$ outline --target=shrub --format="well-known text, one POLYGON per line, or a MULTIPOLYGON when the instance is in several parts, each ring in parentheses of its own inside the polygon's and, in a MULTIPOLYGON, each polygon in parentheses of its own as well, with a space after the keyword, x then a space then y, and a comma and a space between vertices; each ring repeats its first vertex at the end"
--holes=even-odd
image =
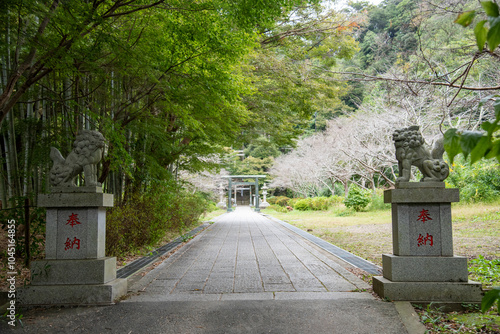
POLYGON ((288 201, 288 205, 292 207, 295 207, 296 202, 303 199, 304 198, 297 197, 299 198, 293 198, 288 201))
POLYGON ((500 194, 500 181, 499 164, 490 160, 481 160, 471 165, 461 157, 456 159, 454 163, 451 167, 450 174, 446 180, 447 186, 459 188, 460 190, 460 197, 462 201, 471 202, 492 201, 498 198, 500 194))
POLYGON ((133 194, 124 205, 114 207, 108 211, 106 229, 106 253, 111 256, 118 256, 127 252, 136 251, 144 247, 154 246, 165 237, 168 231, 175 231, 182 234, 184 229, 198 222, 199 218, 208 206, 208 200, 198 193, 193 194, 184 190, 175 184, 165 182, 157 186, 152 187, 150 191, 144 194, 133 194))
POLYGON ((277 198, 276 196, 272 196, 267 198, 267 202, 272 205, 276 204, 277 198))
POLYGON ((288 205, 288 201, 291 199, 288 197, 282 196, 278 196, 275 204, 279 205, 283 207, 289 206, 288 205))
POLYGON ((287 206, 290 199, 291 198, 289 198, 285 196, 277 196, 273 197, 269 197, 266 201, 270 204, 275 204, 281 206, 287 206))
POLYGON ((381 189, 376 189, 376 191, 371 197, 371 202, 368 208, 370 210, 374 210, 372 211, 379 210, 390 209, 391 207, 390 203, 384 203, 383 190, 381 189))
POLYGON ((335 196, 331 196, 330 199, 331 205, 339 204, 343 203, 344 199, 344 196, 333 195, 335 196))
POLYGON ((358 186, 352 183, 349 189, 348 196, 344 199, 344 203, 347 208, 351 208, 358 212, 363 210, 370 202, 370 195, 368 191, 363 190, 358 186))
POLYGON ((289 205, 293 206, 293 208, 300 211, 313 210, 317 211, 324 210, 328 210, 330 206, 331 206, 335 203, 341 203, 342 198, 338 196, 333 196, 331 197, 325 197, 303 198, 297 198, 289 200, 289 205))
POLYGON ((311 209, 311 204, 310 206, 311 199, 309 198, 304 198, 304 199, 297 200, 294 206, 294 209, 301 211, 306 211, 311 209))
POLYGON ((206 207, 205 211, 208 213, 218 210, 217 204, 216 203, 212 201, 208 201, 207 203, 207 207, 206 207))
POLYGON ((267 202, 272 205, 273 204, 279 205, 284 207, 288 205, 288 200, 289 202, 290 198, 285 196, 275 196, 267 198, 267 202))
POLYGON ((326 211, 331 206, 331 202, 329 197, 315 197, 311 199, 311 209, 317 211, 324 210, 326 211))

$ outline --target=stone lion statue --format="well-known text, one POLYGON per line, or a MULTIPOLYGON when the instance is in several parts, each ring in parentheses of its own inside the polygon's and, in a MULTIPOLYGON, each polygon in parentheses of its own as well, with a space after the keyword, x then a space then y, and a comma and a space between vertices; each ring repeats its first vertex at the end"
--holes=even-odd
POLYGON ((73 150, 65 159, 57 148, 51 147, 50 156, 54 164, 50 172, 50 181, 52 186, 57 186, 76 187, 74 180, 76 176, 83 172, 86 186, 100 186, 101 184, 97 182, 97 165, 102 158, 105 146, 105 139, 102 134, 96 131, 86 130, 82 130, 76 137, 73 146, 73 150))
POLYGON ((421 182, 440 182, 446 179, 449 174, 449 167, 442 158, 444 152, 443 139, 442 137, 435 142, 431 151, 426 148, 424 144, 424 140, 421 134, 418 126, 411 126, 409 127, 397 130, 393 134, 393 139, 395 143, 396 151, 396 157, 398 161, 399 171, 399 176, 395 182, 409 182, 411 171, 411 165, 415 166, 420 170, 423 175, 421 182))

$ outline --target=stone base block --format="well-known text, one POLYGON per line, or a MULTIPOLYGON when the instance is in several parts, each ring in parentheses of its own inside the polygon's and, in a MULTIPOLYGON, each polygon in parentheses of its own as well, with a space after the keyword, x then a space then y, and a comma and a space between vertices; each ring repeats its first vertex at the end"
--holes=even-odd
POLYGON ((51 193, 102 193, 102 186, 80 186, 76 187, 60 186, 52 186, 50 190, 51 193))
POLYGON ((373 279, 373 289, 380 297, 389 299, 393 301, 428 302, 457 303, 457 302, 466 303, 477 303, 481 301, 483 295, 481 283, 472 281, 464 282, 393 282, 381 276, 375 276, 373 279))
POLYGON ((127 293, 127 279, 116 279, 105 284, 93 285, 53 285, 35 286, 31 285, 18 290, 17 296, 17 300, 20 305, 28 306, 43 305, 59 306, 66 305, 109 305, 119 298, 127 293))
POLYGON ((394 185, 396 189, 400 189, 429 188, 445 188, 445 182, 398 182, 394 185))
POLYGON ((383 254, 383 277, 394 282, 468 282, 468 275, 467 258, 455 256, 449 257, 415 256, 400 256, 389 254, 383 254))
POLYGON ((64 260, 48 260, 34 261, 31 265, 31 285, 70 285, 93 284, 103 284, 116 279, 116 257, 107 257, 100 259, 64 260))
POLYGON ((397 189, 384 190, 384 203, 444 203, 459 202, 459 189, 453 188, 436 188, 418 187, 420 186, 403 188, 401 183, 397 189))
POLYGON ((57 192, 59 193, 43 194, 38 194, 38 207, 55 208, 63 208, 67 207, 74 208, 109 207, 113 207, 113 194, 109 194, 100 192, 57 192))

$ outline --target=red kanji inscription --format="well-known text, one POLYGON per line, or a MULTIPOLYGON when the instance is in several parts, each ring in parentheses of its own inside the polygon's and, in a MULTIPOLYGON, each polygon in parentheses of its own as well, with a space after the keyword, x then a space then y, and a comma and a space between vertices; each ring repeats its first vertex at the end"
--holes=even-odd
POLYGON ((432 219, 429 214, 429 210, 423 209, 420 213, 419 217, 418 217, 417 221, 422 221, 424 223, 429 220, 433 220, 432 219))
POLYGON ((421 234, 420 233, 417 239, 418 248, 419 247, 422 245, 426 245, 429 244, 429 246, 433 246, 433 236, 428 233, 427 234, 425 237, 421 234))
POLYGON ((74 227, 76 225, 81 224, 78 220, 78 214, 76 214, 72 213, 67 221, 66 225, 71 225, 69 226, 74 227))
POLYGON ((65 250, 72 249, 76 246, 76 249, 80 249, 80 239, 77 239, 75 236, 73 240, 73 241, 69 238, 68 237, 65 243, 65 250))

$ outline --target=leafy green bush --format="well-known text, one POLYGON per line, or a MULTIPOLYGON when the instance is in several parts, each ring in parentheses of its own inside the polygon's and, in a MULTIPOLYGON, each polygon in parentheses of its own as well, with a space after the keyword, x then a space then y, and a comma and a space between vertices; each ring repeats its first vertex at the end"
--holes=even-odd
POLYGON ((301 199, 295 202, 295 204, 293 208, 300 211, 306 211, 311 209, 311 208, 310 204, 311 200, 310 198, 303 198, 305 199, 301 199))
POLYGON ((285 207, 280 206, 275 204, 271 205, 266 209, 268 209, 273 210, 277 212, 284 213, 286 213, 290 211, 285 207))
POLYGON ((351 208, 358 212, 363 210, 370 202, 370 192, 363 190, 355 184, 351 184, 349 188, 348 196, 344 199, 344 203, 347 208, 351 208))
POLYGON ((383 190, 381 189, 376 189, 376 191, 371 197, 371 201, 368 207, 368 210, 375 211, 375 210, 379 210, 390 209, 391 207, 390 203, 384 203, 383 190))
POLYGON ((331 201, 329 197, 315 197, 311 199, 311 208, 312 210, 321 211, 321 210, 326 211, 331 205, 331 201))
POLYGON ((292 198, 288 201, 288 205, 292 207, 295 207, 296 202, 299 202, 297 201, 304 199, 299 197, 298 197, 296 198, 292 198))
POLYGON ((272 196, 267 198, 267 202, 272 205, 276 204, 277 198, 276 196, 272 196))
POLYGON ((272 205, 275 204, 284 207, 289 205, 288 203, 290 199, 289 197, 283 196, 275 196, 267 198, 267 202, 272 205))
POLYGON ((207 206, 205 210, 207 213, 212 212, 218 210, 217 204, 216 203, 212 201, 208 201, 207 204, 207 206))
POLYGON ((141 195, 137 194, 132 195, 125 204, 108 210, 106 229, 106 249, 107 255, 118 256, 131 251, 136 251, 144 247, 153 246, 163 239, 168 231, 175 231, 182 234, 184 229, 196 223, 201 215, 207 209, 208 201, 200 194, 188 192, 176 185, 166 183, 151 188, 150 192, 141 195))
POLYGON ((281 206, 284 207, 288 206, 288 202, 290 199, 289 197, 283 196, 278 196, 276 202, 276 204, 281 206))
POLYGON ((329 197, 331 204, 332 205, 340 204, 343 203, 344 199, 344 196, 332 195, 334 196, 329 197))
POLYGON ((342 197, 336 196, 331 197, 324 197, 302 198, 294 198, 289 201, 289 205, 293 206, 294 209, 301 211, 312 210, 319 211, 323 210, 324 211, 328 210, 333 204, 342 202, 342 197))
POLYGON ((481 160, 472 165, 471 165, 461 157, 456 159, 451 167, 450 174, 446 180, 447 186, 459 188, 461 200, 467 202, 471 202, 492 201, 496 199, 500 196, 500 165, 492 160, 481 160))

